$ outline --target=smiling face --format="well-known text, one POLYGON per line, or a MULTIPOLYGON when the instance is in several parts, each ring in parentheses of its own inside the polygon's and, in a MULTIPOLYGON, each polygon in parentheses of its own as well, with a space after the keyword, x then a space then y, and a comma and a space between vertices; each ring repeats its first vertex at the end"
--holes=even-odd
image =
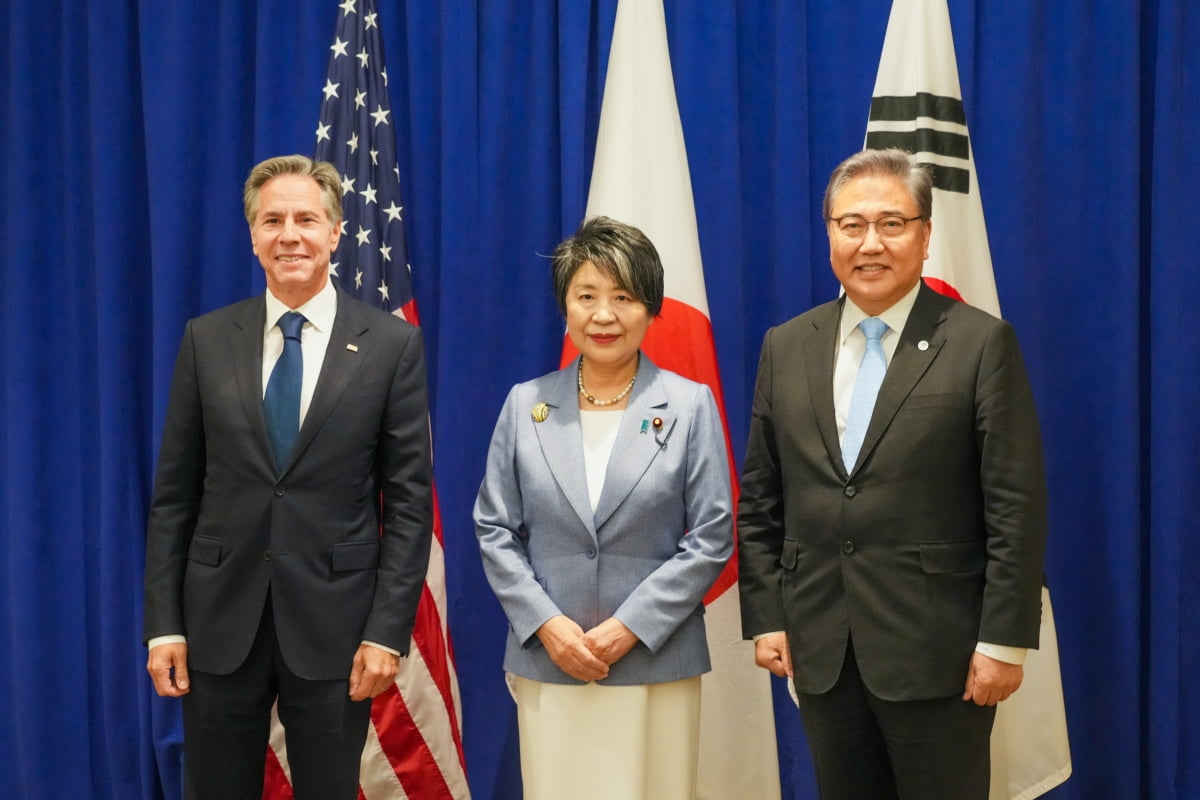
POLYGON ((272 294, 291 308, 297 308, 318 293, 328 282, 330 260, 340 238, 340 225, 331 221, 322 203, 320 187, 310 176, 296 174, 282 174, 267 181, 260 189, 257 208, 250 228, 253 248, 265 272, 267 285, 272 294))
MULTIPOLYGON (((920 279, 924 261, 928 256, 931 223, 927 220, 914 220, 895 238, 881 238, 875 226, 871 224, 863 238, 855 240, 844 237, 833 222, 827 223, 832 268, 849 298, 867 314, 877 316, 902 298, 920 279)), ((895 176, 864 174, 850 180, 835 195, 830 212, 831 219, 855 214, 871 221, 889 215, 911 218, 920 215, 917 204, 902 181, 895 176)))
POLYGON ((588 362, 610 368, 620 368, 635 359, 652 318, 647 306, 628 291, 620 287, 591 261, 585 261, 574 274, 568 286, 565 299, 567 332, 572 342, 588 362))

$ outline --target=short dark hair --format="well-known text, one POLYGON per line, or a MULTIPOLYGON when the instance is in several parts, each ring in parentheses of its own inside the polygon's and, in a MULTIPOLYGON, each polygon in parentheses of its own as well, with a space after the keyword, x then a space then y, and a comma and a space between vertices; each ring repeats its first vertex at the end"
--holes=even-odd
POLYGON ((646 306, 652 316, 657 316, 661 310, 664 292, 664 271, 658 252, 646 235, 637 228, 604 216, 596 216, 584 221, 575 233, 557 246, 551 255, 552 275, 556 300, 561 314, 566 317, 566 294, 574 275, 583 264, 590 261, 616 284, 646 306))
POLYGON ((932 207, 932 177, 928 169, 911 154, 898 148, 863 150, 847 158, 836 167, 831 175, 825 191, 823 206, 823 215, 826 220, 830 220, 835 196, 852 179, 865 175, 879 175, 896 177, 904 183, 917 206, 919 215, 926 220, 931 219, 932 207))
POLYGON ((337 225, 343 217, 341 180, 336 168, 328 162, 314 160, 302 155, 287 155, 266 159, 253 167, 245 183, 243 199, 245 217, 252 227, 258 208, 260 190, 270 179, 287 174, 295 174, 312 178, 320 186, 322 205, 332 225, 337 225))

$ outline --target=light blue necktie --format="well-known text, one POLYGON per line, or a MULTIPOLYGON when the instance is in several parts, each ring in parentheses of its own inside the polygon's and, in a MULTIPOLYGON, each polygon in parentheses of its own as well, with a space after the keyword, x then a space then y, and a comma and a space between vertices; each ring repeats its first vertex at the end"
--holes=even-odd
POLYGON ((281 316, 277 324, 284 336, 283 350, 271 373, 264 396, 264 412, 269 438, 277 468, 281 468, 290 454, 299 429, 301 387, 303 371, 303 361, 301 347, 301 329, 305 319, 299 312, 289 311, 281 316))
POLYGON ((853 388, 847 422, 842 445, 843 462, 848 473, 852 470, 857 460, 871 418, 877 395, 887 369, 886 358, 881 342, 881 337, 888 329, 886 323, 877 318, 866 318, 858 325, 867 339, 866 347, 853 388))

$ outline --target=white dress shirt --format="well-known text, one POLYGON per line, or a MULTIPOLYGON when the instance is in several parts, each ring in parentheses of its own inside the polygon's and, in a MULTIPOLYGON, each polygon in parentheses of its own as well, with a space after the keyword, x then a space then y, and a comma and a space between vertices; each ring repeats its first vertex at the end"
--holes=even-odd
POLYGON ((264 397, 271 373, 282 353, 284 340, 277 322, 284 313, 293 310, 306 317, 301 332, 301 349, 303 361, 299 420, 302 425, 311 401, 330 339, 337 306, 337 294, 331 282, 327 284, 316 295, 296 309, 291 309, 272 295, 269 290, 265 293, 266 309, 263 338, 262 389, 264 397))
POLYGON ((602 492, 606 476, 607 468, 625 410, 612 411, 586 410, 580 409, 580 413, 586 477, 591 508, 595 512, 602 492))

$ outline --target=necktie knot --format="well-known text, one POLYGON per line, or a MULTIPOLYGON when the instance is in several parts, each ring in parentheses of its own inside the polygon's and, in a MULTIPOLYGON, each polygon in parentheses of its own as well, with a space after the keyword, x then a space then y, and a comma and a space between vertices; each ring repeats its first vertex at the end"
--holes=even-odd
POLYGON ((869 317, 860 322, 859 327, 869 342, 875 342, 880 341, 882 336, 888 329, 887 324, 879 318, 869 317))
POLYGON ((302 325, 306 321, 303 315, 294 311, 288 311, 279 318, 277 324, 285 339, 289 339, 300 340, 302 325))

